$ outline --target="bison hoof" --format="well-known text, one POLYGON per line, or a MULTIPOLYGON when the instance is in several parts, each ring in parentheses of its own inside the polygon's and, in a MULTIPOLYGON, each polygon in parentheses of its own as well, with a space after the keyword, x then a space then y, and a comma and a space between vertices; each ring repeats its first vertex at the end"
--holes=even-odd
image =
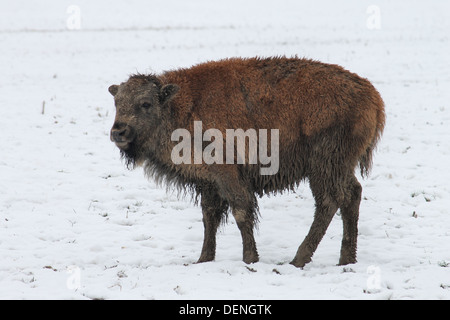
POLYGON ((213 261, 215 259, 205 260, 207 259, 198 259, 198 261, 194 263, 197 264, 213 261))
POLYGON ((243 261, 247 264, 255 263, 259 261, 259 257, 257 253, 250 253, 252 254, 248 254, 244 255, 243 260, 243 261))
POLYGON ((214 260, 214 256, 205 256, 201 255, 197 262, 196 261, 197 265, 199 263, 209 262, 214 260))
POLYGON ((295 258, 289 263, 291 264, 298 268, 302 268, 308 263, 312 261, 312 259, 310 258, 305 258, 301 259, 295 258))
POLYGON ((356 258, 352 257, 341 257, 339 261, 339 266, 351 264, 355 264, 357 262, 356 258))

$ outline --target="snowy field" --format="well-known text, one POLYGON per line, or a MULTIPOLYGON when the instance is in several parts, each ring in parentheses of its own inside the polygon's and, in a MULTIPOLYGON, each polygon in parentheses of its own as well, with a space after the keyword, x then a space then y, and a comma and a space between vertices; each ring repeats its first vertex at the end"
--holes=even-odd
POLYGON ((0 273, 0 299, 450 299, 450 1, 441 1, 255 1, 230 0, 156 1, 32 1, 19 0, 3 5, 0 14, 0 273), (314 202, 307 183, 289 194, 261 198, 260 203, 261 219, 256 238, 261 261, 250 266, 242 262, 241 236, 232 218, 218 233, 216 261, 194 265, 199 256, 204 234, 200 208, 146 179, 140 170, 128 171, 121 162, 117 148, 109 141, 109 131, 114 119, 113 100, 107 89, 110 84, 123 82, 132 73, 156 72, 232 56, 256 56, 295 55, 338 64, 371 80, 385 100, 387 119, 385 132, 377 151, 371 176, 361 181, 363 188, 359 225, 358 264, 337 267, 342 233, 341 216, 336 215, 310 264, 300 270, 289 264, 312 223, 314 202))

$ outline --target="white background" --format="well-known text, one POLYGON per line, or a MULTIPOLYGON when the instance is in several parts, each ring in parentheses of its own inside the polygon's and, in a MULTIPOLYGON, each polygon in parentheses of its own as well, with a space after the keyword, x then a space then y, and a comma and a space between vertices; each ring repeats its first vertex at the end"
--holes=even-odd
POLYGON ((236 1, 160 1, 9 1, 1 0, 0 33, 0 299, 396 299, 450 299, 450 66, 449 59, 450 1, 440 1, 236 1), (312 222, 314 202, 307 184, 303 184, 293 193, 262 198, 260 202, 261 220, 256 237, 261 262, 247 266, 243 263, 240 234, 232 218, 219 232, 216 261, 203 264, 193 264, 199 257, 203 235, 200 208, 146 179, 140 170, 128 171, 121 162, 117 148, 109 141, 109 131, 114 119, 113 101, 107 86, 125 81, 130 74, 162 71, 227 57, 295 55, 338 64, 372 81, 385 101, 387 118, 386 129, 374 159, 374 167, 370 178, 362 180, 363 196, 360 210, 358 264, 337 267, 343 224, 338 212, 311 262, 302 270, 289 264, 312 222), (80 9, 79 15, 68 9, 72 4, 80 9))

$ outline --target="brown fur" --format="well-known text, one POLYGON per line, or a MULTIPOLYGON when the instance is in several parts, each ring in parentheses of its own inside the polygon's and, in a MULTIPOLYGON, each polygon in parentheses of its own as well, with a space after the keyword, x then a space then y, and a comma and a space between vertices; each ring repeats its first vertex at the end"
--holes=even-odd
POLYGON ((353 172, 358 163, 362 174, 367 175, 370 170, 373 150, 383 131, 385 119, 383 100, 369 81, 338 66, 305 59, 280 57, 275 58, 236 58, 200 64, 191 68, 168 71, 158 75, 135 75, 119 86, 113 85, 109 90, 114 95, 117 109, 115 123, 111 131, 111 138, 119 147, 128 165, 143 165, 148 176, 201 196, 205 238, 199 262, 214 260, 216 230, 230 208, 243 238, 243 260, 248 263, 257 262, 258 258, 253 232, 258 216, 257 196, 291 190, 307 178, 316 202, 316 210, 313 224, 291 264, 302 268, 310 260, 336 211, 340 208, 344 226, 340 264, 356 263, 357 225, 361 195, 361 187, 353 172), (203 129, 217 128, 225 135, 225 129, 279 129, 279 172, 274 175, 260 175, 260 165, 181 164, 176 166, 171 160, 171 150, 177 142, 170 141, 171 133, 178 128, 187 128, 192 134, 194 121, 202 121, 203 129))

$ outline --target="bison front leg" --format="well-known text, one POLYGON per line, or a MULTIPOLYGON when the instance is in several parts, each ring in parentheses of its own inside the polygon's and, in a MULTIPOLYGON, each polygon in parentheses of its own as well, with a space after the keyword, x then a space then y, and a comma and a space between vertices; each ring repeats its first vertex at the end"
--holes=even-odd
POLYGON ((211 189, 210 189, 202 193, 201 198, 201 203, 203 219, 204 229, 204 239, 201 254, 198 263, 206 262, 214 260, 215 256, 216 246, 216 238, 217 230, 223 218, 226 214, 228 209, 228 204, 219 197, 218 194, 211 189))
POLYGON ((248 264, 251 263, 258 262, 259 259, 254 238, 253 231, 257 218, 257 200, 251 189, 250 184, 242 178, 242 174, 236 166, 227 166, 221 168, 220 174, 220 178, 217 183, 219 193, 223 199, 225 199, 231 208, 232 214, 241 233, 243 246, 243 261, 248 264))
POLYGON ((232 213, 236 221, 238 227, 240 231, 242 237, 243 247, 243 261, 248 264, 258 262, 259 259, 253 233, 255 219, 253 213, 248 210, 237 208, 233 208, 232 213))

